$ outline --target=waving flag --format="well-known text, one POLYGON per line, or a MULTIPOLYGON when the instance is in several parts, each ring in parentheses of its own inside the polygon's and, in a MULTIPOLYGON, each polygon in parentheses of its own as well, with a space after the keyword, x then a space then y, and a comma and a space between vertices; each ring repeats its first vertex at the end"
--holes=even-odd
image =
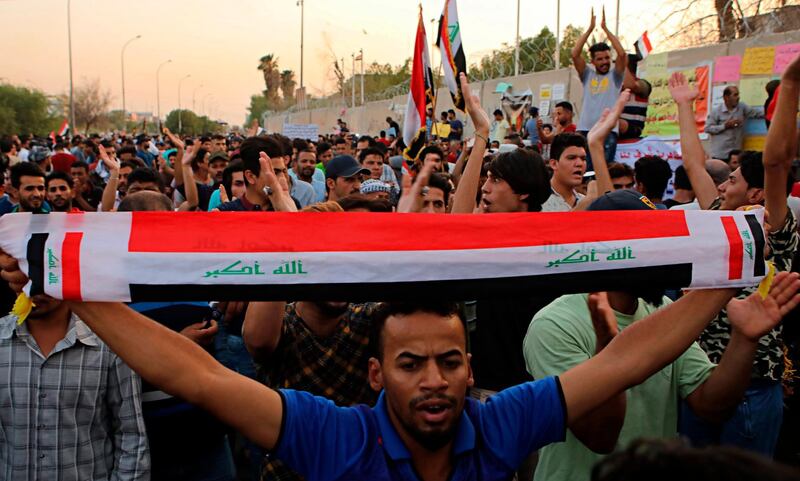
POLYGON ((407 147, 404 152, 404 157, 409 160, 416 160, 426 141, 426 111, 428 106, 432 105, 434 97, 433 86, 433 78, 427 44, 427 39, 422 16, 422 10, 420 6, 410 83, 410 88, 403 129, 403 140, 407 147))
POLYGON ((0 248, 16 258, 31 280, 25 291, 30 295, 45 293, 56 298, 110 301, 279 300, 293 299, 358 301, 362 300, 508 298, 538 292, 564 293, 630 289, 636 287, 740 287, 756 285, 765 273, 763 219, 763 210, 743 212, 697 211, 635 211, 461 215, 345 213, 183 213, 163 212, 8 214, 0 218, 0 248))
POLYGON ((460 73, 466 73, 467 69, 465 56, 462 45, 460 27, 458 18, 456 0, 445 0, 445 4, 440 21, 436 45, 441 50, 442 64, 445 81, 451 94, 454 106, 461 111, 465 112, 465 103, 458 78, 460 73))
POLYGON ((645 31, 640 38, 636 40, 636 45, 641 55, 642 59, 646 58, 652 50, 652 47, 648 35, 647 31, 645 31))
POLYGON ((59 136, 66 136, 69 130, 69 124, 68 122, 65 118, 62 123, 57 132, 58 137, 59 136))

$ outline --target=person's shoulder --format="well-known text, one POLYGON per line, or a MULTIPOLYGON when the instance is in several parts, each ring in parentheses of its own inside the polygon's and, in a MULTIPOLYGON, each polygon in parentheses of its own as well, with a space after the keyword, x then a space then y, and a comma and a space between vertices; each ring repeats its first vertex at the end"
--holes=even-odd
POLYGON ((570 294, 559 297, 536 313, 533 318, 532 325, 537 324, 545 325, 551 323, 564 327, 568 324, 572 324, 574 320, 583 318, 588 312, 588 307, 587 302, 588 298, 588 294, 570 294))
POLYGON ((245 209, 240 199, 235 199, 231 201, 229 201, 221 204, 216 208, 220 211, 241 211, 245 209))

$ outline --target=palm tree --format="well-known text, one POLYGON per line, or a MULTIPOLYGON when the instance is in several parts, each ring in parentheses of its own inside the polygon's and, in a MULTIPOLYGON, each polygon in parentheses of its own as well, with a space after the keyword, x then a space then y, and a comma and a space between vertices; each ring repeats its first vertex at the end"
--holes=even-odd
POLYGON ((278 108, 279 100, 278 91, 280 87, 281 79, 277 63, 279 59, 272 54, 268 54, 260 58, 259 63, 258 70, 261 70, 264 78, 266 88, 264 94, 272 108, 278 108))
POLYGON ((281 90, 283 94, 284 101, 287 106, 294 103, 294 91, 296 87, 297 83, 295 80, 295 73, 291 70, 283 70, 280 75, 281 90))

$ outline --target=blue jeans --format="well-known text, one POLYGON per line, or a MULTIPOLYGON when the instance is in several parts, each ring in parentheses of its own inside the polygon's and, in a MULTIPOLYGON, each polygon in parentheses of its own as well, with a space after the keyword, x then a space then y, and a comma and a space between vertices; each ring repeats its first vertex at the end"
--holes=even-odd
POLYGON ((168 464, 154 465, 151 477, 152 481, 234 481, 236 477, 232 453, 228 443, 227 437, 221 437, 216 444, 201 451, 174 455, 168 464))
POLYGON ((774 453, 783 420, 783 390, 780 382, 772 381, 754 381, 746 391, 744 398, 731 418, 721 424, 713 424, 697 417, 685 401, 682 404, 680 426, 680 433, 690 439, 693 445, 699 447, 718 444, 735 446, 772 457, 774 453))
MULTIPOLYGON (((229 326, 219 322, 219 330, 215 338, 215 358, 226 367, 240 374, 252 379, 256 379, 256 372, 253 360, 246 348, 239 332, 233 333, 229 332, 229 326)), ((266 451, 259 446, 237 433, 241 441, 241 445, 247 453, 243 455, 242 451, 237 449, 236 458, 239 462, 239 466, 244 469, 242 463, 246 464, 247 473, 240 473, 240 479, 248 479, 252 481, 259 481, 266 451)))
MULTIPOLYGON (((604 153, 606 162, 610 163, 615 161, 617 146, 618 134, 615 132, 610 132, 605 141, 604 146, 604 153)), ((587 171, 594 171, 593 163, 589 152, 587 148, 587 171)), ((579 131, 578 133, 588 138, 588 131, 579 131)))

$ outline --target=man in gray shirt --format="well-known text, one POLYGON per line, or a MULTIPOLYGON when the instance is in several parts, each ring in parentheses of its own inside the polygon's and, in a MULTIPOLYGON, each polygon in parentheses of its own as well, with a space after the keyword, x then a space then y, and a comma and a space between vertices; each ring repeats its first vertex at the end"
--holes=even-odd
POLYGON ((727 160, 732 150, 741 150, 743 143, 745 118, 759 118, 764 116, 762 112, 747 105, 740 101, 739 89, 734 86, 727 86, 723 93, 723 104, 712 111, 707 118, 704 131, 710 135, 711 145, 711 158, 727 160))
MULTIPOLYGON (((589 49, 592 68, 588 67, 583 57, 582 51, 585 44, 595 27, 595 17, 593 10, 589 27, 578 40, 571 52, 574 65, 583 85, 583 101, 577 131, 585 136, 598 120, 605 109, 613 109, 622 88, 625 70, 627 66, 627 56, 618 38, 609 31, 606 25, 605 14, 603 9, 601 27, 616 53, 613 70, 611 66, 611 48, 605 43, 599 43, 592 45, 589 49)), ((612 162, 615 158, 618 133, 616 126, 606 139, 605 144, 605 156, 608 162, 612 162)), ((593 170, 591 159, 588 159, 587 170, 593 170)))

